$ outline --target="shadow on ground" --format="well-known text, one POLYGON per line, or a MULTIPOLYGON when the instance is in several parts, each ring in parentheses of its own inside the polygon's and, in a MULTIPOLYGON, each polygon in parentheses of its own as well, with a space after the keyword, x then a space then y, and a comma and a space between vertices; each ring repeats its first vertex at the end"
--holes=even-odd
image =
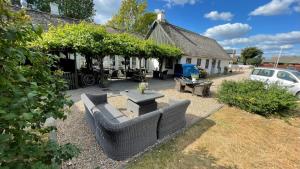
POLYGON ((223 169, 238 168, 235 166, 225 166, 217 164, 218 159, 209 154, 207 150, 202 148, 195 147, 191 149, 187 152, 185 151, 186 147, 190 145, 198 139, 201 139, 201 135, 203 134, 216 124, 215 122, 209 119, 203 119, 190 127, 182 133, 178 135, 174 138, 161 144, 156 147, 151 151, 139 157, 135 160, 127 165, 126 168, 132 169, 139 168, 153 169, 164 168, 168 169, 185 168, 192 168, 215 169, 223 169))

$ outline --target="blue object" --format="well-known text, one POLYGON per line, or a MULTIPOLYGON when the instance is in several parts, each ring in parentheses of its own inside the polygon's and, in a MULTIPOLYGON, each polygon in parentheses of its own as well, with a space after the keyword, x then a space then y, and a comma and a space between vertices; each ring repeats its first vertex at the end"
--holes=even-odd
POLYGON ((177 77, 186 77, 190 78, 192 74, 199 74, 199 71, 197 67, 195 66, 197 65, 191 64, 178 64, 176 65, 175 66, 174 75, 177 77))

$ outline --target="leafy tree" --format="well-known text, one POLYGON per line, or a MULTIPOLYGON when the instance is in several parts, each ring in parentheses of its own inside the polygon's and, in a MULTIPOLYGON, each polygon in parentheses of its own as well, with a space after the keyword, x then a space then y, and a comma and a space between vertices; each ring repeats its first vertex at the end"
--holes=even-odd
POLYGON ((248 62, 249 63, 256 65, 256 64, 260 64, 262 59, 263 51, 260 49, 256 47, 250 47, 243 49, 241 55, 242 62, 247 65, 247 60, 249 60, 248 62), (248 59, 252 59, 250 60, 248 59))
POLYGON ((147 1, 145 0, 123 0, 120 8, 118 12, 107 24, 107 25, 117 29, 122 30, 128 32, 134 32, 138 33, 145 34, 149 28, 150 25, 152 24, 156 17, 155 13, 152 13, 146 12, 147 5, 147 1))
POLYGON ((246 63, 249 65, 252 65, 257 66, 261 65, 261 64, 263 60, 262 56, 260 55, 257 56, 253 58, 247 59, 246 63))
POLYGON ((48 139, 49 131, 56 128, 44 126, 45 120, 50 117, 56 118, 67 118, 64 114, 66 107, 71 105, 72 103, 62 91, 66 89, 66 82, 61 78, 62 72, 58 70, 54 72, 50 69, 55 62, 54 57, 35 51, 31 51, 26 47, 28 43, 36 39, 41 33, 41 29, 33 27, 28 18, 24 12, 11 12, 6 0, 0 0, 0 74, 0 156, 0 168, 59 168, 60 163, 64 160, 70 159, 78 153, 78 149, 70 144, 60 145, 53 141, 48 139))
POLYGON ((92 17, 95 13, 94 9, 94 5, 93 0, 58 0, 59 2, 59 9, 61 13, 65 16, 78 19, 91 20, 92 20, 92 17))
MULTIPOLYGON (((27 0, 27 3, 36 5, 37 9, 38 9, 45 12, 50 12, 50 2, 54 2, 58 4, 59 6, 59 10, 62 16, 71 17, 71 18, 87 20, 92 20, 92 16, 93 16, 95 12, 93 8, 94 8, 94 5, 93 0, 27 0)), ((11 0, 13 4, 19 4, 19 2, 15 0, 11 0)))
POLYGON ((136 23, 134 28, 134 32, 141 33, 139 34, 145 35, 149 30, 152 23, 153 23, 157 16, 157 14, 152 12, 148 12, 146 13, 138 19, 136 23))

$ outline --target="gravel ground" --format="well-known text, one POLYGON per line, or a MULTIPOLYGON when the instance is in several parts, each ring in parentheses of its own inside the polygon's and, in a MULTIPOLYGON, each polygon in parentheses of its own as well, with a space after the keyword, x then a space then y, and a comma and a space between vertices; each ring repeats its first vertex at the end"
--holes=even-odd
MULTIPOLYGON (((84 107, 81 101, 77 101, 72 107, 67 119, 64 121, 58 121, 57 124, 58 130, 57 137, 59 143, 70 143, 74 144, 80 148, 81 152, 79 156, 69 161, 64 163, 62 166, 63 169, 93 169, 99 167, 102 169, 121 168, 128 162, 126 161, 115 161, 107 157, 103 152, 100 147, 97 143, 95 138, 88 127, 84 118, 84 107)), ((165 95, 165 97, 158 99, 159 107, 167 106, 169 99, 187 99, 191 100, 191 104, 188 108, 186 116, 188 125, 190 125, 194 123, 200 119, 206 117, 217 110, 223 106, 214 99, 214 93, 216 93, 217 88, 223 80, 239 80, 247 77, 249 73, 248 71, 245 72, 223 77, 217 77, 212 79, 214 84, 211 88, 213 95, 209 98, 204 98, 196 96, 193 96, 189 93, 180 93, 172 89, 166 89, 159 91, 165 95)), ((114 95, 108 98, 108 102, 117 108, 129 117, 133 118, 137 116, 137 115, 126 111, 126 98, 122 96, 118 95, 114 95)))

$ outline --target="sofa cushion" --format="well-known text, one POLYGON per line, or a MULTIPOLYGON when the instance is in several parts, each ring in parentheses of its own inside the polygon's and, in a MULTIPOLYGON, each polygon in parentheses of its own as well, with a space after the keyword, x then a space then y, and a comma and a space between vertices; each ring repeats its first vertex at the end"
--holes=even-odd
POLYGON ((98 111, 102 113, 110 120, 111 120, 111 122, 117 123, 121 123, 126 121, 130 119, 129 118, 121 112, 108 103, 103 103, 105 104, 101 104, 97 105, 94 109, 93 107, 93 112, 98 111))

